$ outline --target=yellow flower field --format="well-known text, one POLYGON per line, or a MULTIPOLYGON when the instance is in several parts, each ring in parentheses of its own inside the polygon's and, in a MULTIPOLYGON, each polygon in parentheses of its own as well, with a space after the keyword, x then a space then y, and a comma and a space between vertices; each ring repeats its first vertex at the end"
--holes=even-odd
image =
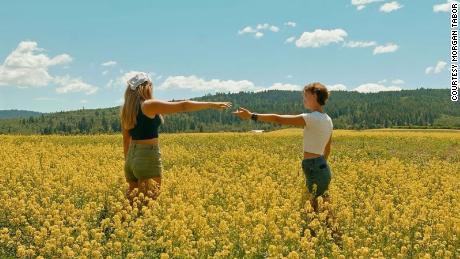
POLYGON ((334 130, 329 161, 333 176, 330 189, 332 203, 325 207, 337 217, 336 224, 343 234, 341 246, 335 243, 325 222, 325 212, 315 215, 308 202, 301 204, 302 192, 306 190, 301 166, 302 154, 302 132, 300 128, 259 134, 241 133, 161 134, 160 141, 164 170, 162 191, 157 201, 149 201, 148 206, 131 208, 124 195, 127 185, 124 178, 122 140, 121 135, 75 136, 24 136, 0 135, 0 258, 205 258, 266 258, 460 258, 460 133, 452 131, 355 131, 334 130), (304 224, 318 233, 315 238, 307 230, 302 233, 304 224))

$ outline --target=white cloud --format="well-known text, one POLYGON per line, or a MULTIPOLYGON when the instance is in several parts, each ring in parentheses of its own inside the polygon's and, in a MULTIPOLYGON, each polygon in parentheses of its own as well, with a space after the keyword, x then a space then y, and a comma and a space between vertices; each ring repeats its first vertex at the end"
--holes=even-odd
POLYGON ((72 57, 66 54, 61 54, 51 59, 48 64, 50 66, 59 65, 68 63, 72 61, 72 57))
POLYGON ((446 67, 447 63, 443 61, 438 61, 438 62, 434 67, 432 66, 426 68, 425 73, 428 74, 437 74, 441 72, 446 67))
MULTIPOLYGON (((169 90, 175 90, 179 89, 184 90, 188 90, 194 92, 204 92, 208 93, 221 92, 234 92, 245 91, 258 92, 268 90, 279 90, 302 91, 303 86, 298 85, 278 82, 273 84, 270 86, 259 86, 248 80, 227 80, 215 79, 207 80, 194 75, 189 76, 169 76, 157 89, 162 91, 169 90)), ((388 91, 398 91, 402 90, 400 87, 392 85, 386 86, 381 83, 364 83, 349 91, 355 91, 365 93, 388 91)), ((348 91, 346 86, 343 84, 334 84, 326 86, 329 91, 348 91)), ((404 82, 399 79, 391 81, 394 84, 399 84, 404 82)))
POLYGON ((392 84, 404 84, 405 82, 403 80, 399 79, 396 79, 392 81, 392 84))
POLYGON ((326 88, 330 91, 346 91, 347 89, 347 87, 345 85, 341 84, 335 84, 333 85, 327 85, 326 88))
POLYGON ((398 45, 391 43, 389 43, 385 45, 380 45, 375 47, 373 53, 374 55, 378 54, 389 53, 397 51, 399 47, 398 45))
POLYGON ((227 92, 252 91, 258 89, 253 82, 246 80, 237 81, 231 80, 224 80, 216 79, 206 80, 193 75, 190 76, 171 76, 166 79, 158 88, 158 90, 179 89, 188 89, 192 91, 222 91, 227 92))
POLYGON ((101 66, 114 66, 118 63, 115 61, 109 61, 102 63, 101 66))
POLYGON ((381 84, 371 83, 365 83, 367 84, 363 84, 353 89, 352 91, 356 91, 362 93, 374 93, 384 91, 398 91, 403 90, 399 87, 395 86, 385 86, 381 84))
POLYGON ((193 92, 197 92, 201 91, 206 92, 228 92, 251 91, 256 92, 268 90, 300 90, 303 88, 301 86, 293 84, 279 83, 275 83, 268 87, 262 86, 256 86, 252 81, 246 80, 226 80, 216 79, 206 80, 193 75, 189 76, 172 76, 167 78, 158 88, 158 90, 185 89, 193 92))
POLYGON ((285 22, 284 25, 287 26, 292 27, 296 27, 296 22, 288 21, 289 22, 285 22))
POLYGON ((269 30, 273 32, 278 32, 280 30, 279 27, 275 26, 270 26, 269 30))
POLYGON ((357 10, 361 10, 365 8, 368 5, 372 3, 380 2, 384 0, 352 0, 351 3, 352 5, 356 6, 357 10))
MULTIPOLYGON (((386 78, 385 80, 382 80, 377 83, 368 83, 362 84, 350 90, 347 90, 347 86, 343 84, 341 84, 327 85, 327 89, 330 91, 354 91, 362 93, 375 93, 385 91, 401 91, 402 89, 398 86, 391 85, 386 87, 383 83, 387 82, 386 78)), ((393 80, 392 83, 395 84, 399 84, 404 83, 404 81, 397 79, 399 80, 393 80)))
POLYGON ((302 89, 302 87, 298 85, 292 84, 276 83, 272 85, 272 86, 258 90, 255 91, 272 90, 284 90, 297 91, 302 89))
POLYGON ((342 29, 326 30, 318 29, 312 32, 304 32, 300 37, 300 38, 296 40, 296 46, 300 48, 315 47, 319 47, 328 45, 332 43, 337 43, 343 41, 346 36, 347 38, 347 32, 342 29))
POLYGON ((263 30, 268 29, 270 25, 267 23, 263 23, 265 24, 259 24, 256 26, 257 30, 263 30))
POLYGON ((294 42, 295 38, 296 37, 290 37, 286 39, 285 42, 286 43, 290 43, 294 42))
MULTIPOLYGON (((362 84, 350 90, 347 90, 347 86, 343 84, 339 84, 329 85, 326 86, 329 91, 356 91, 362 93, 374 93, 384 91, 398 91, 402 90, 400 87, 391 85, 392 86, 385 86, 384 84, 387 80, 385 79, 383 80, 382 80, 377 83, 368 83, 362 84)), ((398 80, 394 80, 393 83, 396 81, 398 80)), ((400 83, 401 80, 397 82, 400 83)))
POLYGON ((258 32, 250 26, 247 26, 245 27, 241 30, 238 31, 239 34, 252 33, 258 32))
POLYGON ((108 70, 104 70, 102 73, 102 75, 106 75, 108 72, 108 70))
POLYGON ((38 53, 44 51, 44 49, 38 47, 38 43, 31 41, 24 41, 19 43, 18 47, 7 57, 4 63, 4 66, 9 67, 16 67, 39 68, 68 63, 73 60, 68 54, 62 54, 50 59, 48 56, 38 53))
POLYGON ((451 6, 452 3, 456 3, 458 4, 460 2, 456 1, 449 0, 445 3, 441 4, 437 4, 433 6, 433 11, 437 13, 438 12, 450 12, 451 6))
POLYGON ((63 77, 50 75, 48 70, 50 66, 64 65, 72 61, 72 57, 67 54, 61 54, 51 58, 43 53, 45 51, 43 48, 39 48, 37 42, 31 41, 22 41, 14 51, 9 54, 2 65, 0 65, 0 85, 12 85, 21 88, 46 86, 52 83, 57 84, 56 92, 60 93, 77 92, 84 92, 89 95, 95 93, 98 88, 84 82, 79 78, 72 78, 68 75, 63 77))
POLYGON ((261 32, 256 32, 254 36, 256 37, 254 38, 259 38, 263 37, 264 34, 261 32))
POLYGON ((377 44, 375 41, 349 41, 345 43, 342 45, 349 48, 362 48, 374 46, 377 44))
POLYGON ((399 9, 403 7, 403 6, 396 1, 392 1, 394 2, 389 2, 384 4, 380 7, 380 11, 388 13, 399 9))
POLYGON ((83 99, 79 102, 83 103, 87 103, 89 102, 85 99, 83 99))
POLYGON ((69 76, 66 76, 62 77, 57 77, 53 80, 58 84, 62 86, 56 88, 56 92, 60 94, 70 93, 75 92, 83 92, 87 95, 90 95, 96 93, 98 89, 98 87, 88 84, 84 82, 79 78, 72 78, 69 76))
POLYGON ((8 55, 3 64, 0 65, 0 85, 10 85, 23 88, 45 86, 52 82, 53 76, 49 74, 49 67, 68 63, 72 61, 72 57, 67 54, 62 54, 51 58, 40 52, 44 52, 44 49, 38 48, 38 44, 33 41, 23 41, 18 44, 17 48, 8 55))
POLYGON ((269 23, 264 23, 262 24, 257 24, 254 29, 252 26, 246 26, 242 29, 238 31, 238 34, 242 35, 243 34, 254 34, 255 39, 256 38, 260 38, 264 36, 264 33, 261 31, 267 30, 273 32, 279 32, 280 30, 280 28, 276 26, 268 24, 269 23))

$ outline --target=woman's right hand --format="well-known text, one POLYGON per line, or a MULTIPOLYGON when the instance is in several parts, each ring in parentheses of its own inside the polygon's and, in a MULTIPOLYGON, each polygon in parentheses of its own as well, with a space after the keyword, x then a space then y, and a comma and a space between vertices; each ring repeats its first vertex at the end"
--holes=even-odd
POLYGON ((233 105, 232 104, 231 102, 211 102, 211 108, 216 109, 224 109, 229 108, 233 105))

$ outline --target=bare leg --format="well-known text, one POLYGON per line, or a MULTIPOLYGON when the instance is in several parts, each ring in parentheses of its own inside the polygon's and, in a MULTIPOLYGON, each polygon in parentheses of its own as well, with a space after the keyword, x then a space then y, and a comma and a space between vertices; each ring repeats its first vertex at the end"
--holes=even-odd
POLYGON ((144 194, 144 196, 148 197, 153 200, 157 199, 158 196, 160 192, 161 182, 161 176, 159 177, 155 177, 144 179, 139 179, 138 182, 139 187, 139 191, 144 194))
POLYGON ((319 210, 318 205, 318 199, 316 198, 311 198, 310 201, 311 206, 312 206, 314 211, 315 211, 317 214, 319 210))
POLYGON ((127 181, 129 185, 128 189, 127 189, 125 194, 127 199, 129 200, 131 206, 133 206, 133 197, 134 195, 133 190, 136 188, 138 188, 138 182, 136 181, 127 181))

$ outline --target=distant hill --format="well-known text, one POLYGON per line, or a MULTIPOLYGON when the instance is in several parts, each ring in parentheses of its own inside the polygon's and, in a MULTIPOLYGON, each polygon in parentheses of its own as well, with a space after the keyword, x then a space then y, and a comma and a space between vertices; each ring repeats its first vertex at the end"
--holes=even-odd
POLYGON ((34 116, 38 116, 42 114, 43 113, 39 112, 24 110, 10 109, 12 110, 0 110, 0 119, 13 118, 27 117, 34 116))
MULTIPOLYGON (((351 91, 333 91, 324 110, 332 117, 335 129, 405 128, 445 128, 460 129, 460 104, 450 101, 450 89, 422 89, 383 92, 375 93, 362 93, 351 91)), ((254 129, 274 130, 287 127, 269 123, 246 121, 242 121, 231 113, 239 106, 245 107, 252 111, 261 113, 296 114, 310 111, 304 109, 301 92, 297 91, 270 90, 261 92, 220 93, 191 99, 201 101, 230 101, 234 104, 231 109, 223 111, 209 110, 187 113, 183 112, 165 116, 165 123, 160 128, 160 132, 205 132, 228 131, 246 131, 254 129)), ((120 132, 119 106, 101 109, 83 109, 72 111, 40 114, 39 116, 31 116, 24 118, 0 119, 0 134, 84 134, 120 132)))

